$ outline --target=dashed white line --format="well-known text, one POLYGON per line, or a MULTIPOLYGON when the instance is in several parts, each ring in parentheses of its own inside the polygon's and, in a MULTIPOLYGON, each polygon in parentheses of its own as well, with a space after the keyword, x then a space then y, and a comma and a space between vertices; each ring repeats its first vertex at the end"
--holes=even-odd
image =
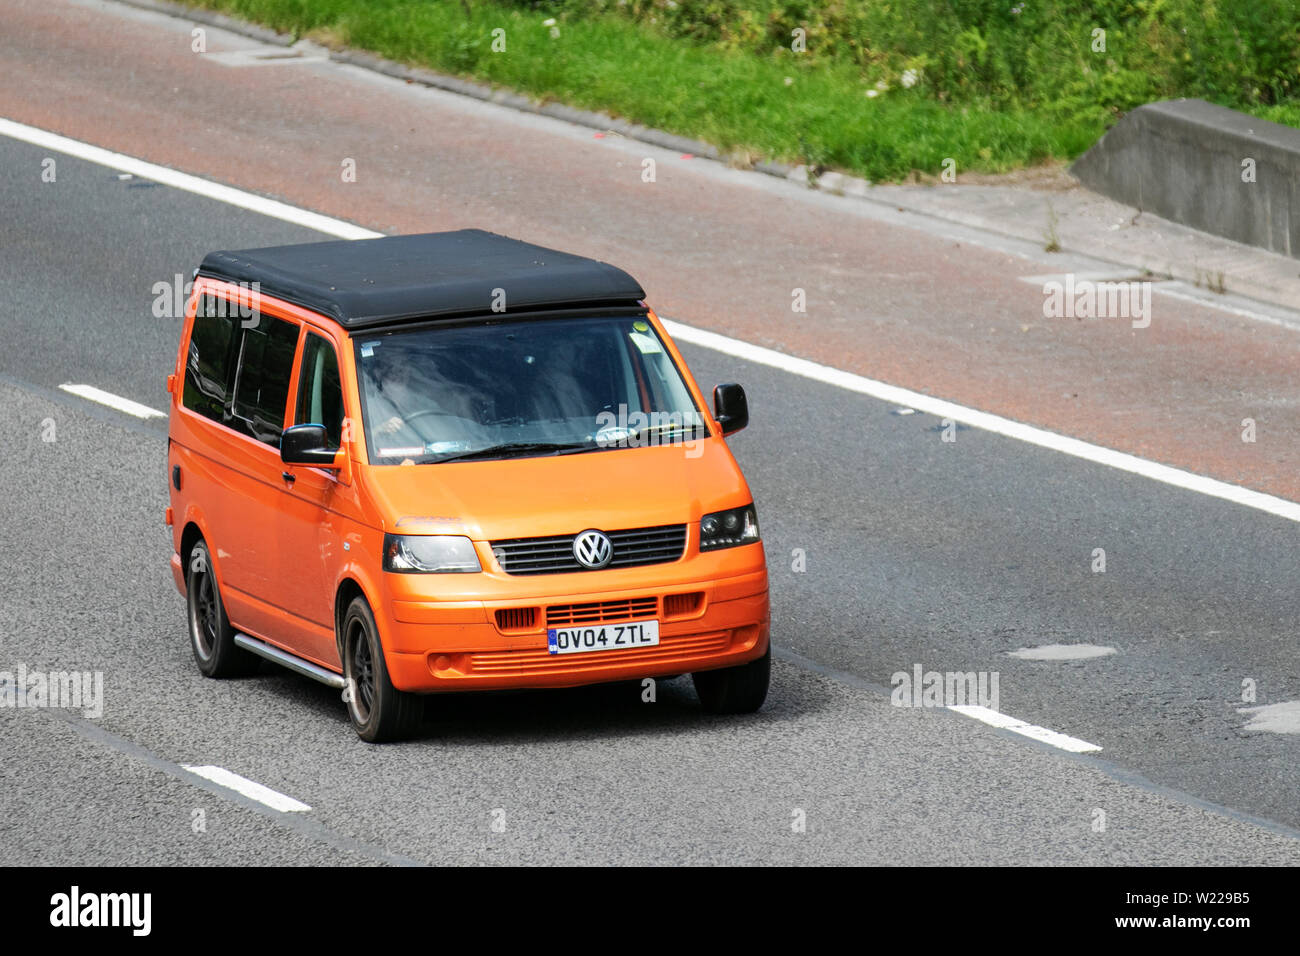
POLYGON ((166 417, 166 413, 89 385, 64 383, 59 386, 61 390, 115 409, 141 419, 148 419, 158 417, 166 417))
POLYGON ((241 794, 246 797, 281 812, 301 812, 310 811, 311 807, 293 798, 220 767, 207 765, 201 766, 182 765, 184 769, 213 783, 241 794))
MULTIPOLYGON (((673 321, 664 322, 675 339, 902 406, 906 406, 979 429, 1264 512, 1300 523, 1300 503, 1292 502, 1041 429, 899 387, 673 321)), ((377 238, 384 234, 336 219, 219 184, 0 117, 0 135, 48 148, 333 236, 348 239, 377 238)))
POLYGON ((1083 740, 1042 727, 1030 724, 986 707, 975 705, 949 705, 947 709, 957 712, 995 727, 1011 731, 1073 753, 1093 753, 1102 751, 1101 747, 1083 740))

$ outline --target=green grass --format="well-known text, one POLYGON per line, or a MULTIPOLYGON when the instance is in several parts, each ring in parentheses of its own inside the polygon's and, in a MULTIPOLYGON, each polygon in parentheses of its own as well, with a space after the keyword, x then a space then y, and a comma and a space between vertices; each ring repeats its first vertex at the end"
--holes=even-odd
POLYGON ((1300 126, 1300 0, 1110 0, 910 0, 572 0, 188 0, 291 33, 375 52, 388 58, 499 85, 701 139, 746 160, 765 158, 844 170, 878 181, 899 180, 916 171, 935 176, 949 157, 958 171, 999 172, 1081 154, 1126 110, 1153 99, 1195 95, 1278 122, 1300 126), (791 30, 805 29, 807 51, 791 52, 791 30), (505 29, 505 51, 493 51, 493 29, 505 29), (1105 29, 1106 51, 1094 51, 1096 29, 1105 29), (557 37, 543 20, 556 17, 557 37))

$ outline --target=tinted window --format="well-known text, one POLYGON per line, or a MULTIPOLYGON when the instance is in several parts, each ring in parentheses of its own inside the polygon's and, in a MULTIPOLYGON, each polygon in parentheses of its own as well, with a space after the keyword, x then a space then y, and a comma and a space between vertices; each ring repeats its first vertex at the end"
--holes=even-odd
POLYGON ((337 358, 333 346, 319 335, 308 333, 304 347, 295 424, 311 423, 324 425, 327 432, 329 449, 337 449, 340 445, 343 411, 343 406, 337 358))
POLYGON ((203 295, 199 300, 190 338, 182 400, 184 406, 200 414, 220 422, 225 420, 225 412, 229 403, 232 374, 239 327, 236 310, 225 300, 203 295))
POLYGON ((277 448, 284 425, 289 383, 299 328, 294 324, 264 315, 255 315, 244 332, 234 391, 232 427, 277 448))

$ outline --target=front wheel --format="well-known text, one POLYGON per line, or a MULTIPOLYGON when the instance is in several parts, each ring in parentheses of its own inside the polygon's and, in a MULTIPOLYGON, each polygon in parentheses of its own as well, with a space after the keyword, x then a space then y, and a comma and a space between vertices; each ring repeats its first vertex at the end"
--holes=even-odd
POLYGON ((771 643, 762 656, 742 665, 710 671, 693 672, 692 679, 703 709, 709 713, 728 714, 751 713, 757 711, 764 703, 770 683, 771 643))
POLYGON ((200 539, 193 547, 188 557, 186 580, 186 595, 191 647, 198 668, 205 677, 224 678, 253 674, 258 668, 261 659, 234 644, 235 632, 226 614, 206 543, 200 539))
POLYGON ((356 733, 366 742, 379 743, 400 740, 413 734, 420 724, 424 700, 418 695, 398 690, 391 684, 373 614, 364 598, 356 597, 349 606, 343 623, 344 673, 349 714, 356 733))

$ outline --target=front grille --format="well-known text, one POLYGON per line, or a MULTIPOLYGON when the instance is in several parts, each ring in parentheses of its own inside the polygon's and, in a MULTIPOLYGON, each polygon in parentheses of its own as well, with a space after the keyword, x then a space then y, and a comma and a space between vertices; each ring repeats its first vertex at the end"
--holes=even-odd
POLYGON ((551 606, 546 609, 546 624, 549 628, 627 620, 644 617, 653 618, 658 610, 657 597, 551 606))
MULTIPOLYGON (((577 562, 572 549, 575 535, 500 540, 491 543, 492 550, 503 570, 510 574, 519 575, 581 572, 589 570, 577 562)), ((605 532, 611 541, 613 556, 607 568, 638 566, 675 561, 681 557, 685 547, 686 525, 668 525, 655 527, 605 532)))

